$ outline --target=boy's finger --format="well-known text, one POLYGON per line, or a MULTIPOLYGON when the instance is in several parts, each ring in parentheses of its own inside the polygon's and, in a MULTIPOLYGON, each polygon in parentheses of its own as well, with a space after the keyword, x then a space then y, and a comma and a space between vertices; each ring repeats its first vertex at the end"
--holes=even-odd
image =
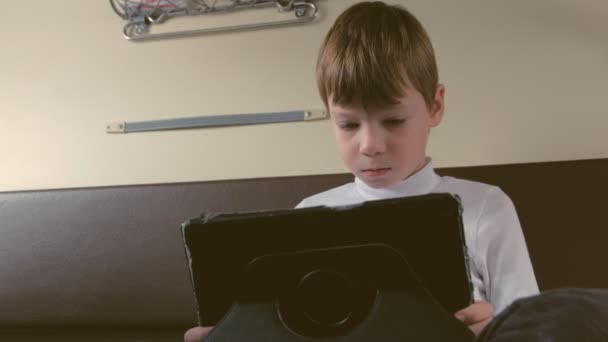
POLYGON ((466 324, 469 325, 484 321, 489 318, 493 317, 494 313, 494 307, 490 303, 486 302, 476 302, 470 306, 454 314, 456 318, 462 321, 466 324))
POLYGON ((213 328, 214 327, 196 327, 189 329, 184 335, 184 342, 202 342, 204 338, 208 335, 213 328))
POLYGON ((475 336, 478 336, 485 327, 489 324, 492 319, 492 317, 491 317, 482 321, 468 326, 469 329, 473 332, 475 336))

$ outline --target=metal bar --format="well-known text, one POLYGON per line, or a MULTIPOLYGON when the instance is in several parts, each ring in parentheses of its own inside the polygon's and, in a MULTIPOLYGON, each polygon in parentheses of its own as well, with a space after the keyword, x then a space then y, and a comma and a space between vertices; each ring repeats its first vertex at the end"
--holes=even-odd
POLYGON ((295 111, 268 113, 242 114, 192 117, 136 122, 123 122, 111 123, 106 126, 106 133, 125 133, 155 131, 198 128, 248 125, 291 122, 319 120, 327 118, 327 113, 323 110, 308 110, 306 111, 295 111))

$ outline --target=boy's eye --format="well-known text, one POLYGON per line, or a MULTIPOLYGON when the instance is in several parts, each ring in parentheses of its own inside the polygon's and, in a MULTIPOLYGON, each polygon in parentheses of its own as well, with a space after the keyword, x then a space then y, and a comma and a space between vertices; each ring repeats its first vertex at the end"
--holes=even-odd
POLYGON ((353 130, 358 128, 359 126, 359 124, 357 123, 341 123, 340 125, 339 123, 339 128, 345 130, 353 130))
POLYGON ((390 119, 384 120, 384 124, 388 126, 398 126, 404 123, 407 120, 404 118, 392 118, 394 119, 390 119))

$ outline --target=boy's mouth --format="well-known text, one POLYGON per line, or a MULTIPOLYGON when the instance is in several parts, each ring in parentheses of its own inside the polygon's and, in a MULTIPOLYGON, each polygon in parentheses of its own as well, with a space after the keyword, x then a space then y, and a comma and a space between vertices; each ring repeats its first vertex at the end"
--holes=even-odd
POLYGON ((366 169, 362 170, 363 174, 369 177, 378 177, 383 175, 387 173, 390 169, 391 168, 369 168, 371 169, 366 169))

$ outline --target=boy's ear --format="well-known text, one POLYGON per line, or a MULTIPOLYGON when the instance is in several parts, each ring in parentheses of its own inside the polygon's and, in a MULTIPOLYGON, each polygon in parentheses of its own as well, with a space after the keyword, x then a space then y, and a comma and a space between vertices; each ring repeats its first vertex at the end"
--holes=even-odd
POLYGON ((439 125, 443 117, 445 108, 445 87, 443 84, 439 84, 437 87, 433 104, 430 111, 431 118, 430 123, 430 127, 435 127, 439 125))

